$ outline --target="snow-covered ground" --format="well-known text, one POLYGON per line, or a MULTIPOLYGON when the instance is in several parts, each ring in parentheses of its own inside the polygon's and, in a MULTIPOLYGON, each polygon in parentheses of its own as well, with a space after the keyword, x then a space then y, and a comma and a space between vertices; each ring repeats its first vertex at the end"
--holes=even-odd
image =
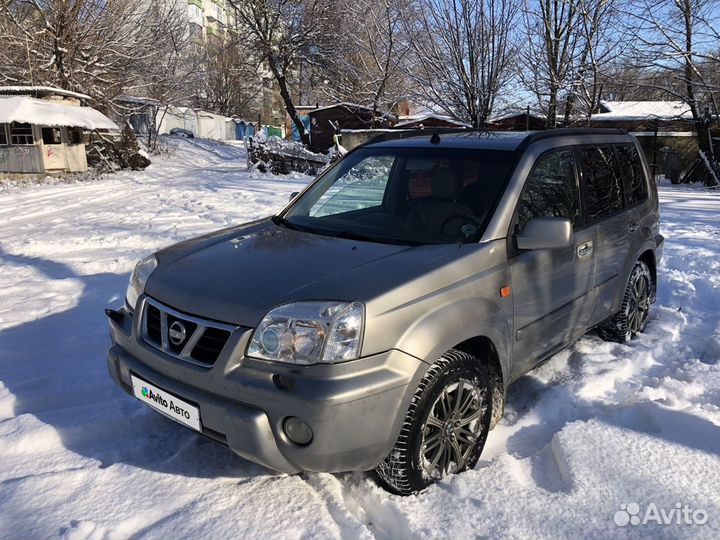
POLYGON ((272 213, 307 181, 307 177, 279 177, 246 171, 242 149, 198 140, 182 141, 175 156, 159 161, 144 172, 122 173, 94 182, 13 187, 0 194, 0 538, 250 538, 254 539, 361 538, 717 538, 720 532, 720 194, 692 188, 661 185, 662 230, 667 239, 660 275, 659 298, 646 334, 626 345, 610 344, 591 334, 517 382, 509 392, 506 417, 491 434, 477 469, 449 479, 417 496, 402 498, 383 493, 364 474, 280 476, 240 458, 155 413, 118 390, 105 373, 105 352, 109 342, 103 308, 120 302, 134 261, 159 247, 190 236, 272 213), (678 505, 695 510, 695 525, 657 523, 678 505), (658 510, 644 525, 646 510, 658 510))

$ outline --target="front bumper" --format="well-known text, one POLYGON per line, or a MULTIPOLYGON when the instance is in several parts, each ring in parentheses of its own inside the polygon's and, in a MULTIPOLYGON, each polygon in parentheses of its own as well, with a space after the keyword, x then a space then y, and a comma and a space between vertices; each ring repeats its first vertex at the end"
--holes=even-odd
POLYGON ((110 329, 113 345, 108 352, 108 369, 115 382, 126 392, 132 394, 130 373, 199 406, 203 433, 227 446, 242 457, 281 472, 292 474, 302 471, 331 472, 372 469, 384 459, 393 447, 414 392, 427 366, 416 358, 396 350, 353 361, 333 365, 295 366, 259 361, 243 357, 252 329, 239 328, 233 333, 221 355, 211 368, 203 367, 169 356, 145 343, 139 336, 139 324, 123 307, 110 317, 110 329), (283 432, 283 421, 290 416, 303 419, 313 430, 313 440, 306 446, 295 445, 283 432))

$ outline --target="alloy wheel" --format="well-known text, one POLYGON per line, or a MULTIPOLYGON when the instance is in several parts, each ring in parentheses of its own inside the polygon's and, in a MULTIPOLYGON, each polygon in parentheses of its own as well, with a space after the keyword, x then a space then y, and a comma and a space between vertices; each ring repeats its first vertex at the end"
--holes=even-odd
POLYGON ((482 392, 475 383, 466 379, 461 379, 444 388, 433 404, 423 427, 423 435, 420 451, 423 469, 430 478, 441 478, 444 474, 460 472, 465 466, 476 444, 482 429, 481 419, 486 409, 482 392))
POLYGON ((650 308, 650 293, 648 281, 644 275, 639 275, 632 286, 628 310, 628 322, 629 330, 634 334, 641 331, 648 317, 650 308))

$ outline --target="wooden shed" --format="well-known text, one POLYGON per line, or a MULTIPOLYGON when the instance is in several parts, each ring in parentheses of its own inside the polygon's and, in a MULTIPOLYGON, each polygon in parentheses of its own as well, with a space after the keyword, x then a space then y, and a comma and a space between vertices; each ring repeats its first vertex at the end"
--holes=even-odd
POLYGON ((87 170, 87 164, 83 130, 117 130, 118 128, 110 119, 95 109, 53 100, 47 100, 24 96, 0 97, 0 173, 33 174, 40 174, 62 172, 81 172, 87 170))
POLYGON ((328 106, 316 108, 306 112, 310 119, 310 127, 311 149, 317 152, 327 152, 333 145, 333 136, 337 128, 342 129, 365 129, 373 127, 388 127, 396 118, 387 112, 376 118, 371 108, 356 104, 343 102, 328 106))
POLYGON ((524 110, 506 113, 488 120, 488 129, 498 131, 534 131, 546 129, 546 118, 544 115, 532 113, 524 110))

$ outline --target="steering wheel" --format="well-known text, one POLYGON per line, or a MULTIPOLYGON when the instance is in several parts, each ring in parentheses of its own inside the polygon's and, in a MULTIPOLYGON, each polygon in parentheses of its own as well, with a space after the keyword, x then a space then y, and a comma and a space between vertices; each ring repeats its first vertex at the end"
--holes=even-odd
POLYGON ((457 213, 450 216, 443 221, 440 228, 441 234, 448 236, 455 236, 455 234, 446 234, 445 229, 449 223, 455 220, 460 220, 466 222, 461 228, 459 232, 465 238, 470 238, 478 233, 478 229, 482 227, 483 221, 473 215, 469 215, 457 213), (472 231, 463 231, 467 226, 472 227, 472 231))

